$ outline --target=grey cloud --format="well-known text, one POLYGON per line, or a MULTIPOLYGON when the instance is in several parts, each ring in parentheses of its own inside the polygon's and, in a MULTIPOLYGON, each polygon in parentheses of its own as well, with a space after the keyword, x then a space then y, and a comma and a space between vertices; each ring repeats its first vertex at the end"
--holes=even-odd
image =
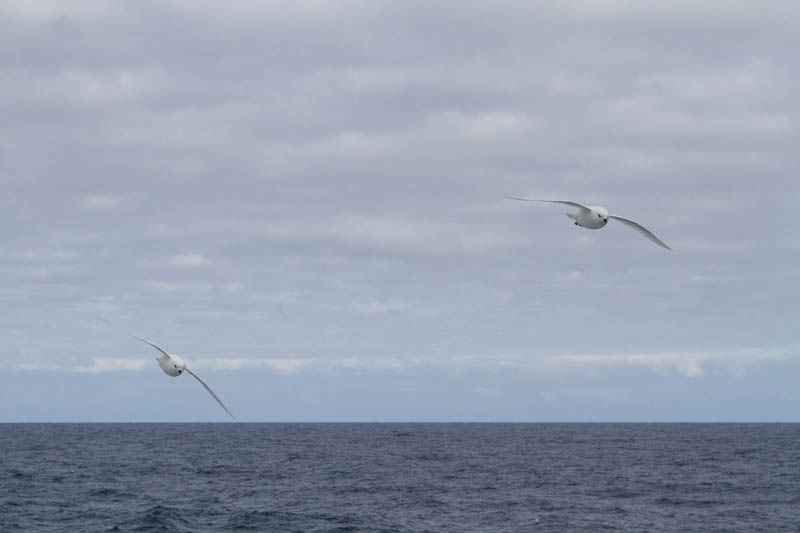
MULTIPOLYGON (((798 247, 793 224, 797 192, 798 79, 791 51, 797 48, 797 7, 778 1, 769 9, 727 2, 658 4, 633 2, 463 3, 456 7, 426 3, 324 2, 236 4, 221 10, 215 2, 5 3, 0 8, 0 186, 4 237, 0 265, 9 361, 86 367, 94 357, 133 357, 135 348, 94 323, 100 314, 146 335, 155 331, 190 354, 195 343, 226 353, 269 353, 282 360, 360 361, 507 353, 537 357, 568 353, 723 353, 792 343, 798 247), (642 221, 676 250, 669 255, 622 226, 591 233, 573 227, 561 207, 514 204, 505 195, 568 199, 605 205, 611 211, 642 221)), ((496 391, 498 385, 480 383, 470 391, 496 391)))

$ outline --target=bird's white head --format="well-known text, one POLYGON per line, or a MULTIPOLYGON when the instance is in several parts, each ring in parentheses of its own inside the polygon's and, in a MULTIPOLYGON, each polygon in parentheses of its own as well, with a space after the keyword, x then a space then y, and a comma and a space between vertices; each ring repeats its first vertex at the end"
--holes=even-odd
POLYGON ((186 368, 186 362, 179 356, 170 354, 169 356, 163 356, 158 359, 159 365, 166 374, 175 377, 180 376, 186 368))
POLYGON ((174 368, 178 370, 180 374, 181 373, 185 370, 186 365, 185 361, 179 356, 173 355, 171 357, 174 368))
POLYGON ((589 206, 590 214, 591 218, 598 223, 600 227, 607 225, 609 215, 608 211, 604 207, 598 206, 589 206))

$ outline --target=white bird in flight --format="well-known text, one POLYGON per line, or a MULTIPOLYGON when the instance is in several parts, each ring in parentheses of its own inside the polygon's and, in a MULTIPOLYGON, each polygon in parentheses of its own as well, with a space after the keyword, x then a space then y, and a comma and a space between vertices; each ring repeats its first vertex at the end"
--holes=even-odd
POLYGON ((507 196, 506 198, 523 201, 535 202, 535 201, 551 203, 557 203, 575 207, 580 210, 576 213, 567 213, 567 216, 575 221, 575 225, 589 229, 599 229, 605 227, 609 219, 617 220, 634 229, 653 242, 662 247, 672 251, 672 249, 647 229, 636 222, 626 218, 614 215, 609 215, 608 211, 604 208, 599 206, 585 206, 576 202, 552 200, 540 200, 507 196))
POLYGON ((232 413, 227 409, 223 403, 204 381, 202 381, 199 377, 186 367, 185 361, 180 357, 174 354, 170 354, 155 344, 143 338, 137 336, 132 333, 128 332, 133 337, 148 344, 159 351, 162 355, 156 358, 161 369, 168 375, 174 377, 180 376, 184 371, 188 373, 196 379, 231 417, 236 420, 232 413))

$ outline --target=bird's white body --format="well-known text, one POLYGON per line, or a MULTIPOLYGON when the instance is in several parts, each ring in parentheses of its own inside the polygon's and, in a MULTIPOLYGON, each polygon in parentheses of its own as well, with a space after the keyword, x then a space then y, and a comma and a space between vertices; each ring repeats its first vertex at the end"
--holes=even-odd
POLYGON ((607 225, 609 216, 608 212, 605 208, 598 206, 587 206, 587 208, 582 210, 575 214, 566 214, 575 221, 576 225, 589 229, 600 229, 607 225))
POLYGON ((537 200, 525 198, 511 197, 506 197, 511 199, 525 201, 535 201, 551 203, 557 203, 575 207, 579 209, 577 213, 567 213, 567 216, 574 220, 576 225, 589 229, 599 229, 605 227, 610 219, 616 220, 634 229, 647 238, 656 244, 671 251, 671 248, 662 241, 646 228, 634 221, 620 216, 610 215, 606 209, 600 206, 586 206, 572 201, 550 200, 537 200))

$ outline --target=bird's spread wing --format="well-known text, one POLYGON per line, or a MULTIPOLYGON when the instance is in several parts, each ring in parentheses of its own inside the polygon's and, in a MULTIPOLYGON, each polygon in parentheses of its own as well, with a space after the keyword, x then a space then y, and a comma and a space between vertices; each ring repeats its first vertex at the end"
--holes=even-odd
POLYGON ((574 202, 568 201, 546 200, 532 199, 506 196, 506 198, 511 199, 523 201, 537 202, 557 203, 566 205, 578 208, 584 210, 588 210, 587 206, 574 202))
POLYGON ((618 216, 610 215, 608 217, 619 221, 638 231, 647 238, 658 245, 670 250, 672 249, 658 238, 651 232, 647 229, 634 221, 618 216))
POLYGON ((219 404, 234 420, 236 420, 232 413, 227 409, 223 403, 204 381, 200 379, 197 375, 187 368, 183 369, 187 372, 200 382, 200 383, 219 404))
POLYGON ((128 332, 128 334, 137 339, 148 344, 156 349, 168 357, 170 357, 170 355, 164 350, 158 346, 153 343, 130 332, 128 332))

